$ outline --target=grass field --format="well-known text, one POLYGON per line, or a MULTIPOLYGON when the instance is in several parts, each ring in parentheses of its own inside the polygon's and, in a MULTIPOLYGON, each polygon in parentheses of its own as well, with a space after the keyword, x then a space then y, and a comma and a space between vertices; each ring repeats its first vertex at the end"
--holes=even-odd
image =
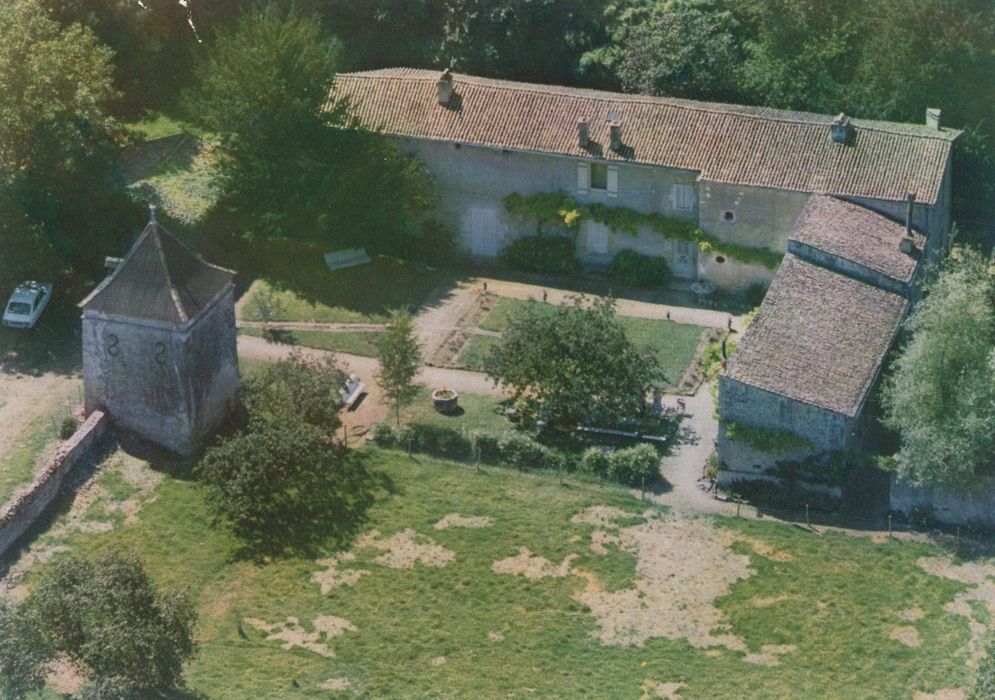
MULTIPOLYGON (((376 339, 380 333, 371 332, 331 331, 311 330, 289 330, 283 332, 282 341, 290 344, 331 351, 371 357, 377 357, 376 339)), ((244 327, 239 329, 239 333, 259 337, 263 336, 262 328, 244 327)))
MULTIPOLYGON (((57 419, 46 414, 36 419, 21 432, 17 440, 6 453, 0 456, 0 506, 6 503, 17 488, 30 482, 34 474, 36 466, 47 445, 57 440, 57 419)), ((65 416, 64 409, 59 415, 59 420, 65 416)))
MULTIPOLYGON (((696 325, 680 324, 671 321, 620 316, 618 320, 623 325, 630 340, 642 351, 654 355, 659 363, 664 383, 673 386, 677 384, 683 372, 693 361, 696 349, 707 329, 696 325)), ((458 363, 472 369, 481 370, 491 348, 500 343, 500 338, 492 336, 474 335, 461 352, 458 363)), ((501 298, 479 325, 484 330, 502 332, 507 328, 509 316, 530 302, 524 300, 501 298)), ((537 304, 539 309, 552 311, 556 306, 537 304)))
POLYGON ((263 279, 256 280, 246 293, 243 317, 251 321, 261 320, 252 298, 266 289, 274 289, 283 311, 275 315, 271 321, 310 321, 322 323, 381 323, 386 321, 389 310, 395 308, 407 308, 414 312, 424 304, 433 290, 446 281, 449 276, 445 272, 386 257, 377 257, 368 265, 333 271, 325 270, 314 299, 309 299, 289 290, 277 288, 263 279))
POLYGON ((200 653, 185 673, 193 696, 210 698, 371 697, 571 697, 632 698, 679 693, 680 698, 910 698, 914 692, 967 687, 972 673, 964 662, 971 616, 984 632, 991 623, 980 587, 945 578, 971 579, 937 547, 922 543, 873 540, 835 532, 816 534, 770 520, 684 519, 655 512, 620 489, 582 484, 558 485, 556 478, 498 469, 483 471, 390 452, 369 451, 370 460, 394 483, 390 493, 382 492, 362 536, 347 556, 285 560, 262 565, 236 559, 233 538, 211 526, 199 484, 146 470, 130 458, 113 458, 99 478, 101 490, 81 519, 59 516, 23 561, 62 545, 78 552, 133 550, 141 554, 157 583, 190 589, 199 610, 200 653), (120 498, 142 503, 121 518, 120 498), (969 610, 954 615, 943 608, 957 599, 969 610), (248 640, 236 633, 240 618, 248 640))
POLYGON ((457 430, 464 429, 468 431, 479 430, 495 433, 511 430, 513 426, 504 415, 504 405, 492 396, 479 394, 461 393, 459 397, 459 411, 453 414, 445 415, 435 410, 431 400, 432 388, 422 387, 412 402, 402 410, 402 421, 406 423, 420 423, 452 428, 457 430))

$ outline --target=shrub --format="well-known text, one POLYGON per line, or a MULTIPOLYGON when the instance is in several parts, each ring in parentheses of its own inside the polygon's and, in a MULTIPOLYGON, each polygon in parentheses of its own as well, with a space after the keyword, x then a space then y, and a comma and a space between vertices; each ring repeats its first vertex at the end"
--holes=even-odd
POLYGON ((73 416, 67 416, 62 422, 60 426, 59 435, 60 439, 66 440, 74 435, 78 427, 78 422, 73 416))
POLYGON ((370 432, 370 439, 377 445, 383 447, 389 447, 396 444, 396 437, 395 432, 388 423, 385 422, 375 423, 370 432))
POLYGON ((502 260, 509 266, 522 271, 544 274, 574 274, 579 268, 575 253, 574 239, 558 236, 530 236, 517 239, 505 248, 502 254, 502 260))
POLYGON ((672 276, 670 269, 665 259, 661 256, 652 256, 641 254, 631 250, 623 250, 617 254, 607 269, 609 277, 614 281, 620 284, 637 287, 652 286, 664 286, 669 282, 672 276))
POLYGON ((645 443, 613 452, 607 457, 609 475, 616 481, 633 486, 640 485, 651 482, 658 477, 660 457, 653 447, 645 443))
POLYGON ((589 447, 583 454, 580 463, 580 467, 582 471, 604 478, 609 475, 609 466, 608 455, 599 447, 589 447))
POLYGON ((523 470, 527 469, 544 467, 549 468, 557 468, 555 453, 531 438, 517 433, 509 433, 501 438, 498 443, 498 447, 501 459, 510 465, 523 470))

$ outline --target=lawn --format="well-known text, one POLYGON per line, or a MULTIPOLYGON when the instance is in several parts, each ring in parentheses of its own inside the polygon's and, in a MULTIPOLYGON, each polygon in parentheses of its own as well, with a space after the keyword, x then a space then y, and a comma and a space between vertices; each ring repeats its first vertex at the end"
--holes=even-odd
MULTIPOLYGON (((281 342, 335 352, 340 352, 369 357, 377 357, 377 352, 376 340, 380 333, 374 332, 291 330, 281 332, 281 342)), ((251 327, 241 327, 238 333, 259 337, 263 335, 261 328, 251 327)))
POLYGON ((56 421, 66 416, 64 408, 57 418, 46 414, 35 419, 23 430, 7 452, 0 456, 0 507, 7 502, 17 488, 31 482, 36 467, 47 446, 57 439, 58 426, 56 421))
MULTIPOLYGON (((185 224, 192 224, 200 221, 216 201, 219 194, 217 182, 218 172, 215 154, 218 142, 211 136, 200 137, 176 132, 162 135, 174 137, 158 144, 150 143, 136 145, 125 154, 126 169, 129 174, 129 189, 135 198, 144 201, 152 200, 158 203, 166 214, 185 224)), ((153 133, 167 132, 173 123, 167 120, 162 124, 153 121, 147 128, 153 133)))
POLYGON ((469 431, 479 430, 496 434, 510 430, 513 426, 504 415, 504 405, 491 395, 461 393, 459 397, 459 410, 452 414, 442 414, 434 409, 431 399, 432 388, 422 387, 412 402, 402 410, 402 421, 406 423, 418 423, 469 431))
POLYGON ((254 297, 269 290, 275 291, 282 309, 269 320, 361 324, 386 322, 389 309, 406 308, 414 312, 423 306, 433 291, 448 280, 449 276, 443 271, 388 257, 378 256, 368 265, 333 271, 325 269, 312 290, 312 296, 307 297, 293 290, 274 285, 265 279, 257 279, 246 292, 242 316, 245 320, 257 321, 261 319, 254 297))
MULTIPOLYGON (((340 697, 337 687, 362 697, 578 697, 625 698, 680 689, 680 698, 911 697, 913 692, 966 687, 972 677, 962 654, 971 637, 966 618, 943 609, 959 595, 981 596, 979 589, 939 576, 934 566, 951 563, 932 544, 873 540, 829 531, 820 535, 781 523, 730 518, 689 520, 655 512, 620 489, 576 483, 561 487, 554 478, 501 469, 474 470, 426 458, 370 450, 367 455, 394 485, 382 492, 350 557, 284 560, 262 565, 236 559, 233 538, 211 526, 199 485, 167 475, 141 479, 131 458, 109 463, 101 476, 102 496, 87 507, 86 527, 62 514, 34 544, 24 560, 60 545, 79 552, 131 550, 141 553, 157 583, 190 589, 199 611, 200 652, 185 674, 193 695, 214 698, 340 697), (142 508, 124 520, 115 517, 114 498, 131 497, 143 482, 142 508), (269 633, 313 646, 283 648, 269 633), (119 469, 131 487, 106 473, 119 469), (247 639, 240 638, 235 621, 240 619, 247 639)), ((988 614, 972 603, 976 622, 990 624, 988 614)))
MULTIPOLYGON (((689 324, 680 324, 672 321, 619 316, 618 318, 630 340, 642 351, 654 355, 659 363, 664 383, 670 386, 676 386, 682 374, 692 363, 697 349, 707 328, 689 324)), ((500 343, 500 339, 494 336, 474 335, 461 352, 458 363, 468 368, 482 370, 491 348, 500 343)), ((517 310, 532 302, 516 299, 502 298, 494 306, 480 324, 482 330, 502 332, 507 328, 509 317, 517 310)), ((539 309, 552 311, 556 306, 538 304, 539 309)))

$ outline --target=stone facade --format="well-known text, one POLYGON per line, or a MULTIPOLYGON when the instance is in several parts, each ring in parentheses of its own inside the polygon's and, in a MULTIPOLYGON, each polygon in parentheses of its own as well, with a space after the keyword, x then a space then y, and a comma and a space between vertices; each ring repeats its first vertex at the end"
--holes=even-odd
POLYGON ((233 273, 204 262, 153 220, 116 270, 83 303, 82 325, 85 411, 103 410, 117 427, 183 456, 194 454, 205 436, 217 428, 235 404, 239 385, 235 323, 233 273))

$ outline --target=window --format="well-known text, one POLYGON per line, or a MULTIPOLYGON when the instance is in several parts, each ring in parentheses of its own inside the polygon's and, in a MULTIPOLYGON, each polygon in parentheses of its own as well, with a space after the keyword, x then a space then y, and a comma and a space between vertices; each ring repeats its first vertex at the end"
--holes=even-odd
POLYGON ((590 188, 594 190, 608 190, 608 168, 607 164, 599 163, 592 163, 590 167, 590 188))
POLYGON ((685 185, 673 185, 673 199, 675 208, 681 210, 692 210, 694 207, 694 193, 692 187, 685 185))
POLYGON ((723 218, 725 222, 731 223, 735 222, 735 215, 731 210, 726 210, 723 215, 723 218))

